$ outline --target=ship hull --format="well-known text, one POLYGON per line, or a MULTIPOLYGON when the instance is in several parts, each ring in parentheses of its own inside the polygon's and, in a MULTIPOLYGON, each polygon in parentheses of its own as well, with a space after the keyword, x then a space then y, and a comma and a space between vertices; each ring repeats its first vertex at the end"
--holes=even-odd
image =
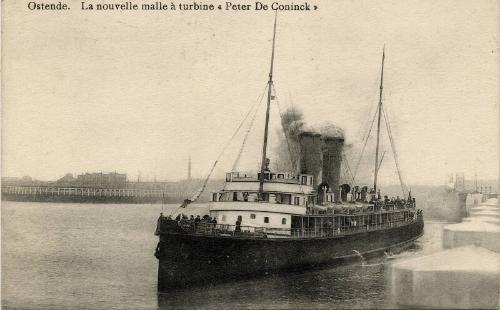
POLYGON ((377 255, 391 249, 407 247, 423 234, 424 223, 421 218, 415 222, 402 226, 347 235, 321 238, 279 238, 275 239, 255 238, 244 238, 217 236, 164 233, 160 234, 160 240, 157 251, 157 256, 159 260, 158 279, 158 290, 180 287, 204 284, 243 278, 250 276, 257 276, 273 271, 292 269, 302 269, 324 265, 337 264, 358 257, 359 253, 364 256, 377 255))

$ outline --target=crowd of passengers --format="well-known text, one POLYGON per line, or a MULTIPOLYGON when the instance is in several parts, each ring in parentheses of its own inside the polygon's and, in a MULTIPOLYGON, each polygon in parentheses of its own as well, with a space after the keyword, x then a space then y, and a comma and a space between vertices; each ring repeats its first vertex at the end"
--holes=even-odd
POLYGON ((329 205, 326 210, 320 211, 317 213, 322 214, 346 214, 367 213, 375 211, 380 211, 384 210, 388 211, 393 210, 401 210, 409 208, 413 208, 415 205, 415 198, 401 199, 399 197, 393 198, 395 197, 389 198, 388 196, 384 196, 384 199, 379 198, 371 201, 370 203, 374 205, 355 205, 343 204, 339 203, 336 205, 329 205))
MULTIPOLYGON (((208 215, 205 215, 201 218, 199 214, 195 217, 193 214, 189 217, 186 215, 181 213, 176 216, 175 219, 170 215, 164 217, 162 212, 160 213, 160 217, 159 221, 162 217, 170 221, 175 221, 179 227, 190 230, 192 229, 196 230, 199 227, 205 226, 205 228, 212 228, 210 229, 216 228, 217 224, 217 220, 215 217, 213 218, 208 215)), ((238 219, 235 224, 235 232, 241 232, 241 221, 238 219)), ((225 229, 220 227, 216 229, 225 229)))
MULTIPOLYGON (((188 216, 182 213, 179 213, 174 219, 171 214, 165 217, 168 220, 177 222, 178 226, 187 227, 192 227, 196 229, 199 225, 205 225, 210 224, 215 226, 217 224, 217 220, 214 216, 214 218, 208 215, 204 215, 202 218, 200 215, 195 216, 193 215, 188 216)), ((159 218, 163 217, 163 214, 161 213, 159 218)))
POLYGON ((390 198, 390 200, 388 196, 384 196, 384 199, 379 199, 374 201, 375 205, 378 206, 383 207, 390 206, 394 206, 401 209, 410 206, 414 206, 416 202, 414 198, 409 197, 408 199, 400 198, 399 196, 390 198))

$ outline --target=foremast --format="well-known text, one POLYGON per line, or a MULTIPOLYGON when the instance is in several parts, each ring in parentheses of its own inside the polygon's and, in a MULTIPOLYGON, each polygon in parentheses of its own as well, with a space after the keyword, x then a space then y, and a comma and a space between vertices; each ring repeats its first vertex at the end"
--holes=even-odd
POLYGON ((270 68, 268 84, 267 108, 266 111, 265 128, 264 133, 262 154, 261 167, 260 171, 259 184, 258 200, 261 201, 263 200, 263 187, 265 178, 264 173, 267 165, 266 160, 267 162, 267 150, 268 130, 270 109, 270 105, 272 97, 273 75, 274 56, 275 48, 276 26, 277 14, 276 10, 274 25, 273 35, 272 50, 270 68))
POLYGON ((379 158, 379 151, 380 137, 381 115, 382 106, 383 84, 384 63, 385 57, 385 46, 384 46, 382 58, 381 75, 380 83, 379 100, 377 111, 378 115, 377 129, 376 150, 375 159, 374 182, 374 191, 376 195, 377 193, 377 186, 378 172, 380 167, 379 158))

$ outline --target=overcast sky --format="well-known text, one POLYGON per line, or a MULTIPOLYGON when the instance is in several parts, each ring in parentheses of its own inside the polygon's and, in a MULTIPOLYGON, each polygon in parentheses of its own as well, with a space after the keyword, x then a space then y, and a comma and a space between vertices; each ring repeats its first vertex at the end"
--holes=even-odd
MULTIPOLYGON (((81 12, 78 1, 72 2, 70 12, 33 12, 27 10, 25 1, 3 1, 4 32, 3 38, 2 173, 5 177, 29 175, 39 179, 56 179, 67 172, 110 171, 126 172, 133 180, 140 170, 143 178, 174 179, 186 178, 187 157, 192 156, 194 177, 204 177, 223 146, 265 86, 269 67, 273 12, 81 12)), ((275 84, 282 109, 290 105, 290 101, 304 112, 307 123, 313 126, 329 120, 345 128, 347 143, 359 144, 377 101, 382 47, 386 46, 384 103, 390 118, 404 176, 409 184, 444 184, 449 173, 462 172, 471 179, 476 169, 479 178, 497 178, 499 171, 499 9, 496 1, 416 1, 317 1, 319 10, 311 12, 281 12, 278 17, 275 70, 275 84)), ((257 116, 255 138, 247 141, 248 152, 255 161, 248 169, 256 169, 261 147, 262 117, 257 116)), ((384 175, 384 183, 398 183, 391 173, 384 175)), ((232 167, 229 158, 217 174, 232 167)), ((235 146, 228 158, 238 152, 235 146)))

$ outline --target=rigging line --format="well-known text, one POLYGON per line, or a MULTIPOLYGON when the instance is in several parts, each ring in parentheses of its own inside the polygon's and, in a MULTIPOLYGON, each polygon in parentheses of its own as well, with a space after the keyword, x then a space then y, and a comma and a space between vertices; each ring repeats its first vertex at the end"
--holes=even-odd
POLYGON ((344 151, 342 149, 342 156, 343 160, 345 163, 346 170, 347 170, 353 185, 353 187, 356 183, 355 182, 354 176, 351 171, 350 166, 344 151))
MULTIPOLYGON (((352 179, 352 175, 350 174, 350 170, 348 164, 346 165, 341 165, 341 169, 343 174, 343 183, 346 183, 351 184, 352 179)), ((347 163, 347 160, 345 156, 343 150, 341 153, 341 161, 347 163)))
POLYGON ((281 126, 282 130, 284 134, 287 145, 287 147, 289 154, 291 165, 295 172, 297 168, 296 165, 295 155, 294 157, 291 147, 291 146, 288 135, 284 127, 283 126, 283 115, 279 102, 279 98, 278 98, 276 89, 274 85, 274 83, 271 83, 272 87, 278 108, 279 116, 280 114, 281 126))
POLYGON ((375 110, 371 123, 371 124, 367 133, 367 134, 364 139, 364 143, 359 157, 354 170, 354 179, 357 175, 357 174, 362 158, 364 154, 365 148, 366 150, 367 143, 373 128, 374 122, 376 118, 377 114, 377 110, 375 110))
MULTIPOLYGON (((241 158, 241 156, 245 147, 249 134, 253 126, 258 111, 258 107, 261 103, 268 86, 267 82, 264 90, 261 95, 258 99, 258 102, 254 105, 255 109, 248 128, 246 132, 242 143, 238 154, 232 167, 231 171, 236 171, 236 169, 238 165, 241 158)), ((225 190, 225 185, 224 188, 225 190)))
MULTIPOLYGON (((252 127, 258 111, 259 104, 262 102, 263 98, 268 86, 268 83, 266 83, 264 88, 262 92, 257 98, 256 102, 255 103, 251 108, 249 112, 249 114, 251 110, 255 108, 255 110, 249 125, 249 127, 246 133, 239 152, 235 161, 233 164, 232 171, 236 171, 235 170, 238 164, 244 148, 250 131, 252 127)), ((224 183, 222 190, 223 191, 226 189, 227 183, 224 183)))
POLYGON ((349 183, 350 179, 350 177, 349 177, 347 172, 346 167, 343 167, 342 172, 342 181, 343 179, 342 183, 349 183))
MULTIPOLYGON (((370 109, 367 114, 367 118, 365 122, 362 123, 367 123, 371 120, 370 119, 373 112, 374 117, 373 115, 374 118, 377 112, 377 105, 369 105, 371 106, 370 109), (375 109, 372 108, 375 107, 375 109)), ((364 132, 362 137, 366 137, 367 135, 369 136, 368 132, 370 129, 367 125, 364 129, 364 132)))
POLYGON ((231 142, 238 133, 252 111, 255 104, 251 106, 251 107, 231 137, 226 143, 223 147, 221 152, 219 154, 211 168, 199 191, 190 199, 189 203, 195 202, 198 199, 205 189, 208 182, 219 160, 220 159, 231 142))
POLYGON ((391 130, 389 122, 384 108, 382 107, 383 116, 386 124, 386 126, 388 133, 390 142, 394 157, 394 159, 398 175, 402 191, 404 198, 406 195, 406 187, 403 180, 401 170, 399 164, 398 156, 391 130))

